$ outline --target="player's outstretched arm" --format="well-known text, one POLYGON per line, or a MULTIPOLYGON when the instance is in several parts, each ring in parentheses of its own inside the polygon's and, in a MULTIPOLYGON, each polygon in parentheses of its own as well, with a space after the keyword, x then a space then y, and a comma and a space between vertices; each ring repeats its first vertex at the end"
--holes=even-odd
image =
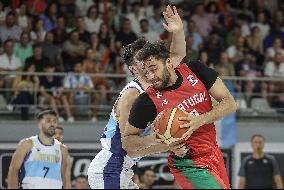
MULTIPOLYGON (((156 141, 156 135, 152 134, 144 137, 140 137, 140 134, 142 130, 132 126, 128 121, 125 127, 124 133, 122 137, 122 143, 123 149, 127 151, 128 153, 132 153, 140 150, 145 149, 151 146, 160 143, 156 141)), ((143 117, 142 115, 141 117, 143 117)))
POLYGON ((71 189, 71 171, 70 162, 70 158, 69 154, 68 149, 65 145, 61 144, 62 159, 61 171, 61 175, 63 184, 63 188, 66 189, 71 189))
POLYGON ((181 128, 185 127, 189 127, 188 133, 184 135, 188 137, 192 134, 192 132, 196 130, 201 126, 211 123, 220 119, 231 113, 236 112, 237 108, 237 105, 233 97, 229 91, 220 78, 217 78, 217 79, 211 88, 208 90, 210 95, 216 100, 219 102, 212 110, 208 112, 201 115, 193 115, 189 114, 187 115, 189 116, 180 118, 181 121, 187 121, 187 123, 181 126, 181 128))
POLYGON ((185 37, 182 19, 180 17, 175 6, 172 8, 168 5, 163 13, 164 18, 167 24, 163 23, 164 27, 168 32, 172 33, 172 41, 170 47, 170 58, 172 59, 173 67, 176 68, 184 58, 186 55, 186 46, 185 37))
POLYGON ((24 139, 20 141, 17 148, 12 157, 12 158, 9 169, 8 176, 8 189, 19 189, 19 181, 18 177, 19 175, 19 171, 26 156, 29 152, 31 149, 33 145, 32 141, 29 139, 24 139))

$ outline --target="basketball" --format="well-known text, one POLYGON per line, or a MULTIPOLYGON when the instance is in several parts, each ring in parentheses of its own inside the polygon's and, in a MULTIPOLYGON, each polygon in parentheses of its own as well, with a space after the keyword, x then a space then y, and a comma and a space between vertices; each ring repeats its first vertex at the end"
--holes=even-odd
POLYGON ((154 131, 157 135, 157 137, 167 144, 178 143, 184 140, 182 139, 183 134, 187 132, 189 128, 180 128, 180 126, 184 124, 184 122, 179 120, 180 117, 186 117, 187 115, 182 111, 176 108, 168 108, 159 113, 153 123, 153 127, 154 131))

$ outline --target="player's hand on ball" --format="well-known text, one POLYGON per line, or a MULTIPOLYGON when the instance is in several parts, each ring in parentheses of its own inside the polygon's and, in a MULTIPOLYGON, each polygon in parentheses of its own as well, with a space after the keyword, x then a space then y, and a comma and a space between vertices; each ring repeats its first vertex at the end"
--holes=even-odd
POLYGON ((163 23, 164 28, 169 32, 175 32, 183 30, 183 23, 179 15, 178 14, 177 10, 175 6, 173 6, 173 9, 168 5, 163 13, 163 15, 167 23, 168 24, 163 23))
POLYGON ((183 136, 186 140, 191 136, 193 132, 199 128, 201 126, 205 124, 204 116, 202 115, 197 115, 187 114, 187 117, 180 117, 179 120, 185 122, 185 124, 181 125, 180 128, 189 128, 188 130, 183 136))

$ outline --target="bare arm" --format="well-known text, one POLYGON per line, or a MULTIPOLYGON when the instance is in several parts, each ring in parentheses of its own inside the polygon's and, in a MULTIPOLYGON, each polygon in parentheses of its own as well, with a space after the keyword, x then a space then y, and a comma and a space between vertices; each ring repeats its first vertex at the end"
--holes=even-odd
POLYGON ((31 149, 32 147, 32 141, 29 139, 25 139, 21 141, 20 141, 18 146, 14 154, 13 155, 9 169, 8 176, 8 189, 19 189, 19 178, 18 180, 19 171, 26 156, 31 149))
POLYGON ((170 6, 167 6, 166 10, 162 13, 167 23, 167 26, 164 22, 164 27, 167 31, 172 33, 172 40, 170 48, 170 58, 172 59, 173 67, 176 68, 184 58, 186 55, 186 45, 184 32, 183 23, 180 17, 177 12, 175 5, 172 10, 170 6))
POLYGON ((283 189, 283 184, 282 179, 280 175, 274 175, 274 180, 276 187, 276 189, 283 189))
POLYGON ((230 93, 229 91, 220 78, 217 78, 217 79, 213 85, 209 90, 209 94, 216 100, 219 102, 212 110, 204 114, 197 116, 189 114, 188 113, 188 117, 179 118, 181 119, 179 120, 187 121, 187 124, 182 125, 181 127, 190 127, 188 132, 185 136, 189 137, 192 133, 194 131, 200 127, 206 124, 213 123, 213 122, 218 120, 229 114, 234 112, 237 110, 237 106, 235 101, 233 97, 230 93))
POLYGON ((245 177, 241 177, 240 175, 239 182, 238 189, 245 189, 246 182, 245 177))
POLYGON ((62 154, 63 158, 62 158, 61 175, 64 189, 71 189, 71 180, 70 163, 70 159, 68 150, 66 146, 62 144, 61 147, 62 154))

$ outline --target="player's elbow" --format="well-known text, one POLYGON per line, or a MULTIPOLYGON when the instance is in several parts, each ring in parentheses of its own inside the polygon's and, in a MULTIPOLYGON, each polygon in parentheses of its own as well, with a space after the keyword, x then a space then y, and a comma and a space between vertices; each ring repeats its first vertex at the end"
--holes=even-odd
POLYGON ((131 149, 129 141, 129 136, 126 136, 122 137, 122 147, 126 152, 130 152, 131 149))

